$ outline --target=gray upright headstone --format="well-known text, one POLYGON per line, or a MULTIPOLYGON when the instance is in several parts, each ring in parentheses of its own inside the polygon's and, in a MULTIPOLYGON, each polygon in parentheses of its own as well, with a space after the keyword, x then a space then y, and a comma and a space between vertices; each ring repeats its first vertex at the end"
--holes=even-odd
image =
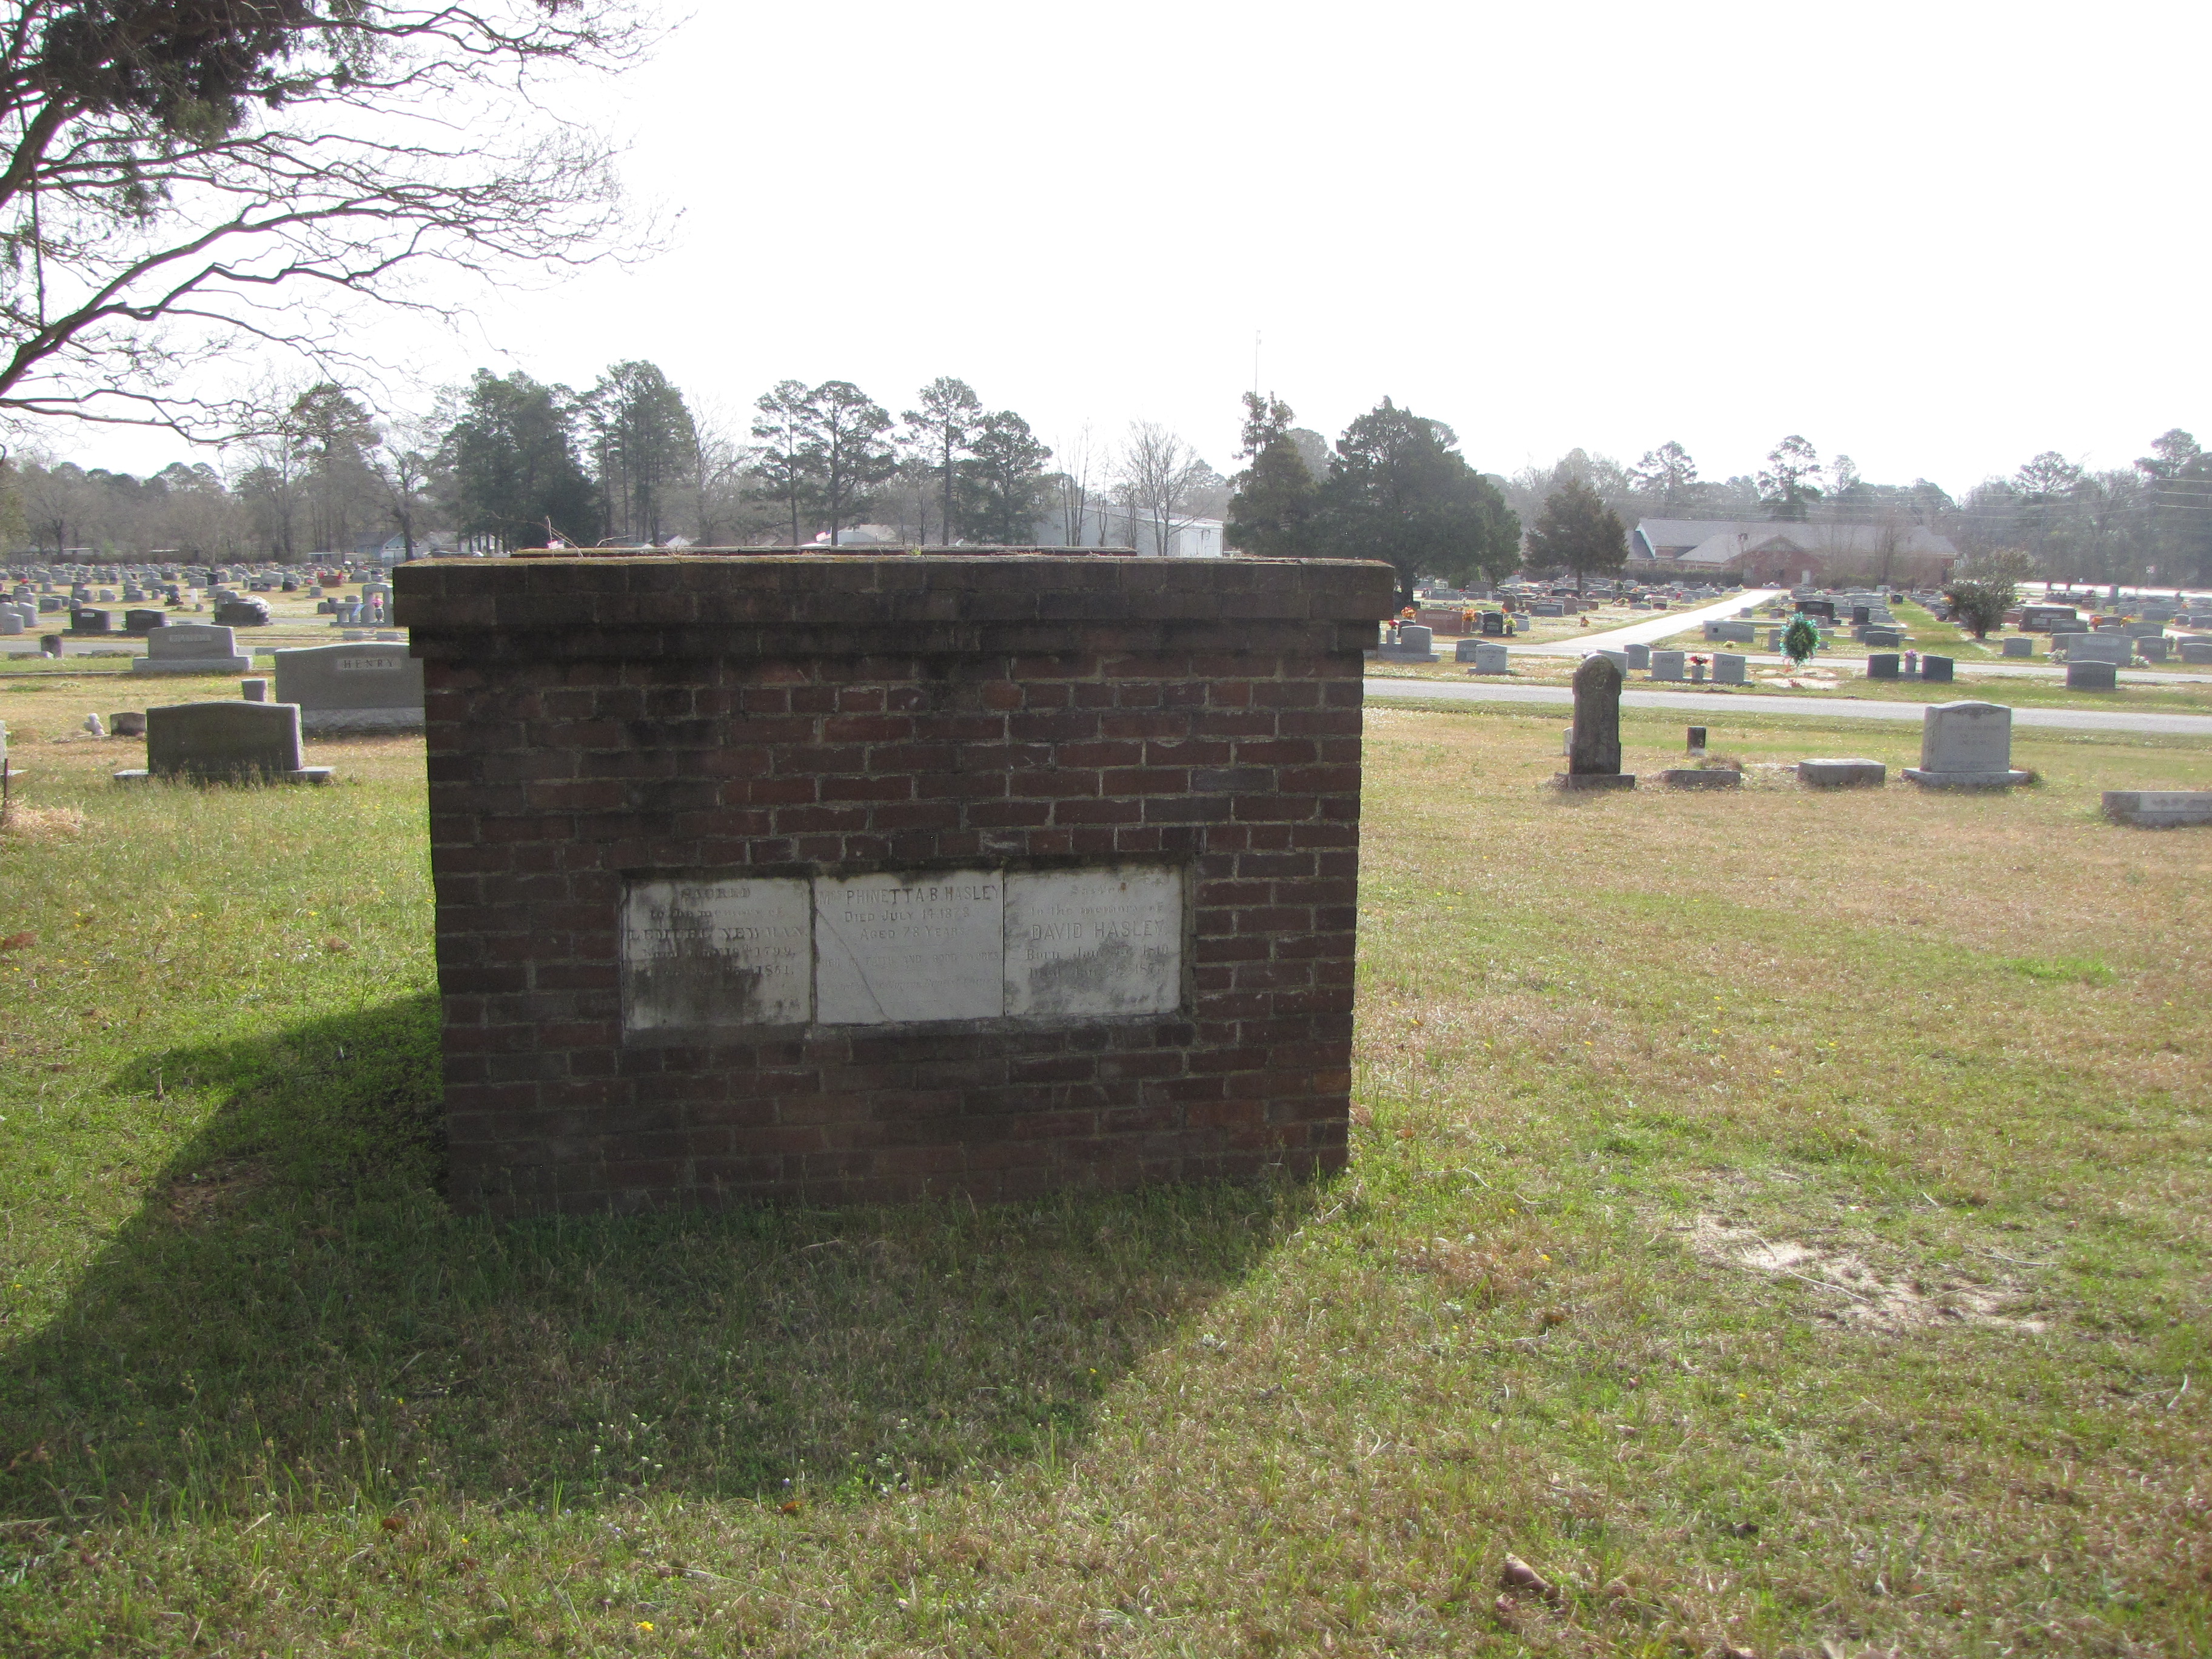
POLYGON ((293 704, 237 701, 156 706, 147 710, 148 768, 142 771, 117 773, 118 781, 140 781, 149 776, 195 781, 327 781, 331 769, 303 767, 298 708, 293 704))
POLYGON ((1686 653, 1679 650, 1653 650, 1650 659, 1650 671, 1653 680, 1680 682, 1685 678, 1686 653))
POLYGON ((1632 670, 1648 671, 1650 665, 1651 648, 1648 643, 1637 642, 1627 645, 1625 649, 1628 667, 1632 670))
POLYGON ((237 653, 232 628, 191 623, 170 623, 147 633, 148 655, 132 660, 131 672, 142 675, 196 673, 240 674, 251 668, 251 657, 237 653))
POLYGON ((1477 644, 1474 657, 1473 672, 1480 674, 1504 674, 1510 672, 1510 647, 1500 642, 1484 641, 1477 644))
POLYGON ((2011 768, 2009 757, 2011 708, 1977 701, 1932 705, 1924 713, 1921 767, 1905 770, 1909 781, 1927 787, 1967 788, 2003 788, 2027 781, 2027 774, 2011 768))
POLYGON ((364 641, 276 652, 276 700, 301 706, 303 730, 312 734, 342 730, 420 730, 425 719, 423 666, 404 643, 364 641))
POLYGON ((2004 638, 2002 642, 2002 653, 2007 658, 2028 658, 2033 655, 2034 644, 2032 639, 2023 635, 2015 635, 2004 638))
POLYGON ((2065 636, 2065 647, 2069 662, 2102 662, 2123 666, 2132 659, 2135 641, 2124 634, 2097 632, 2065 636))
POLYGON ((1619 709, 1624 676, 1620 668, 1606 654, 1592 654, 1584 658, 1574 673, 1575 720, 1571 734, 1568 772, 1559 779, 1562 787, 1574 790, 1634 787, 1634 776, 1622 773, 1619 709))
POLYGON ((1714 657, 1714 678, 1717 684, 1747 684, 1747 658, 1742 654, 1729 653, 1715 653, 1714 657))

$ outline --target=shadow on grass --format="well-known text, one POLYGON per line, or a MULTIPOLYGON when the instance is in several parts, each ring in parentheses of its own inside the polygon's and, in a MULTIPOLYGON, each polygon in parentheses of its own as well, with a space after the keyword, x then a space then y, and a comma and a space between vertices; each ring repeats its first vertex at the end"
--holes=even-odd
POLYGON ((1082 1437, 1100 1394, 1182 1317, 1243 1275, 1304 1209, 1309 1189, 1171 1188, 994 1209, 943 1204, 866 1210, 766 1209, 522 1224, 453 1217, 441 1200, 435 1000, 426 996, 296 1027, 272 1038, 150 1055, 114 1081, 119 1093, 212 1086, 222 1103, 52 1322, 14 1347, 0 1383, 0 1516, 169 1518, 397 1502, 413 1495, 568 1506, 656 1487, 717 1495, 887 1491, 1082 1437))

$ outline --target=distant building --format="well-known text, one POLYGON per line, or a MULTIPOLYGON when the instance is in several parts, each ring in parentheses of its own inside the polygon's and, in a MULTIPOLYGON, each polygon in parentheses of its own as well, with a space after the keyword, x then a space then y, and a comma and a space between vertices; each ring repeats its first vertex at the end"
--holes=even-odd
POLYGON ((1642 520, 1631 535, 1627 574, 1638 581, 1731 579, 1753 586, 1823 585, 1836 580, 1872 579, 1897 583, 1926 584, 1942 580, 1960 554, 1950 539, 1919 526, 1877 523, 1734 521, 1642 520))
MULTIPOLYGON (((1084 546, 1132 548, 1139 556, 1218 557, 1225 553, 1223 520, 1214 518, 1176 519, 1163 548, 1157 514, 1104 503, 1093 503, 1085 507, 1077 544, 1084 546)), ((1056 513, 1039 520, 1034 532, 1038 545, 1060 545, 1066 541, 1066 527, 1056 513)))
MULTIPOLYGON (((456 553, 481 555, 492 550, 489 538, 461 538, 451 530, 418 532, 413 539, 413 556, 419 558, 451 556, 456 553)), ((402 535, 373 536, 356 540, 351 546, 351 556, 360 561, 380 561, 389 565, 402 562, 408 557, 408 539, 402 535)))

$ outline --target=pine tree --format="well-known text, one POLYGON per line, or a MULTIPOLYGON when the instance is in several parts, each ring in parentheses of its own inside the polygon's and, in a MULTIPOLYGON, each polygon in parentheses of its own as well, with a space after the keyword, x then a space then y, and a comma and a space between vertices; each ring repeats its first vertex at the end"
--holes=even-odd
POLYGON ((1496 484, 1474 469, 1457 452, 1455 435, 1449 426, 1398 408, 1388 400, 1354 420, 1339 440, 1328 480, 1322 488, 1318 542, 1335 556, 1385 560, 1398 571, 1401 605, 1412 605, 1413 581, 1423 574, 1457 580, 1479 580, 1487 572, 1510 568, 1518 560, 1521 525, 1496 484))
POLYGON ((1043 465, 1053 452, 1036 439, 1025 420, 1012 410, 1000 410, 983 416, 972 430, 970 458, 958 464, 955 501, 956 521, 963 537, 986 544, 1019 545, 1033 542, 1043 480, 1043 465))
POLYGON ((1620 518, 1589 486, 1578 479, 1571 479, 1549 496, 1528 536, 1529 562, 1534 567, 1561 567, 1575 573, 1578 592, 1590 574, 1611 574, 1620 569, 1626 558, 1626 532, 1620 518))
POLYGON ((1321 489, 1291 434, 1292 410, 1279 398, 1244 393, 1247 416, 1243 430, 1243 453, 1249 465, 1235 476, 1224 532, 1225 545, 1261 557, 1297 557, 1313 553, 1321 489))

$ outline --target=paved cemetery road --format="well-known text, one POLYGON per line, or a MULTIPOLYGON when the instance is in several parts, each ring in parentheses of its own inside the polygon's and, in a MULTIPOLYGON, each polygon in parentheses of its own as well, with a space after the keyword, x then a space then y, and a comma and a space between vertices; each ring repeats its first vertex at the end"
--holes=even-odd
MULTIPOLYGON (((1761 695, 1627 690, 1621 695, 1623 707, 1681 710, 1724 720, 1731 712, 1749 715, 1755 711, 1771 714, 1920 723, 1929 704, 1761 695)), ((2013 709, 2014 726, 2148 734, 2212 737, 2212 715, 2024 708, 2013 709)), ((1365 696, 1376 700, 1414 700, 1453 702, 1511 702, 1571 706, 1572 690, 1563 687, 1486 684, 1418 679, 1364 680, 1365 696)))
POLYGON ((1784 590, 1750 589, 1734 593, 1716 603, 1689 611, 1669 611, 1656 614, 1652 619, 1598 633, 1536 643, 1496 641, 1531 654, 1583 655, 1599 649, 1620 649, 1632 643, 1646 643, 1661 640, 1687 629, 1697 628, 1708 620, 1735 620, 1741 611, 1783 593, 1784 590))

